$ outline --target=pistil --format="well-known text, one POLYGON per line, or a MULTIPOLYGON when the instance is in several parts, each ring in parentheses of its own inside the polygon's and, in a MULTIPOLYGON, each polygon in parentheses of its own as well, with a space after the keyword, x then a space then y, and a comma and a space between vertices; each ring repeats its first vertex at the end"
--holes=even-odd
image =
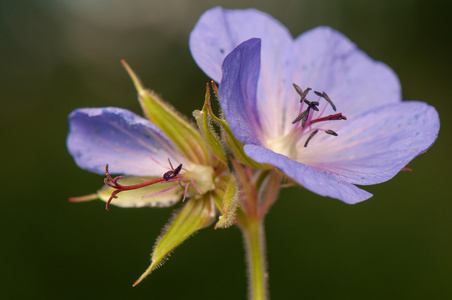
MULTIPOLYGON (((124 176, 118 176, 114 178, 110 175, 108 168, 108 164, 106 165, 105 170, 107 177, 103 180, 106 185, 115 189, 108 200, 106 206, 108 212, 110 208, 110 204, 113 199, 118 198, 117 194, 121 192, 126 191, 134 190, 146 187, 155 184, 162 182, 170 182, 179 181, 179 185, 182 178, 183 180, 183 176, 178 174, 182 168, 182 163, 175 169, 173 169, 171 163, 170 164, 172 169, 164 174, 161 178, 157 178, 152 180, 146 180, 145 182, 138 184, 125 186, 120 184, 118 181, 124 178, 124 176)), ((186 192, 183 198, 185 199, 186 192)), ((167 190, 161 191, 163 192, 167 190)))
POLYGON ((347 118, 346 117, 341 114, 343 113, 337 113, 337 114, 326 116, 327 117, 317 118, 315 119, 310 122, 310 125, 315 123, 324 121, 341 120, 347 120, 347 118))

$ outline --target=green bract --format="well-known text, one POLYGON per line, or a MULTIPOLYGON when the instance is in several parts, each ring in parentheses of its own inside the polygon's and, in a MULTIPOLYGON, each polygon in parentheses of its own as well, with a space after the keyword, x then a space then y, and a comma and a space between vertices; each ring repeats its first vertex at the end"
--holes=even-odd
POLYGON ((163 235, 158 239, 151 258, 152 261, 149 267, 134 284, 134 286, 140 282, 150 273, 163 262, 169 253, 198 230, 210 225, 215 214, 215 208, 209 196, 205 195, 199 199, 190 201, 178 212, 174 215, 174 219, 168 224, 163 235))

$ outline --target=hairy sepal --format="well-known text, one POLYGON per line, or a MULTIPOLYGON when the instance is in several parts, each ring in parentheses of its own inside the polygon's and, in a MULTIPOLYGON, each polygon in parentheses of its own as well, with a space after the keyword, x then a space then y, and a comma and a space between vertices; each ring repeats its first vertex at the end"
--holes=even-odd
POLYGON ((215 226, 215 229, 220 228, 225 228, 229 227, 235 223, 236 219, 236 214, 239 201, 239 194, 238 183, 236 179, 233 175, 225 175, 219 183, 219 186, 216 193, 218 198, 222 198, 221 205, 221 210, 222 214, 219 219, 215 226))
MULTIPOLYGON (((209 114, 213 121, 217 123, 220 127, 223 139, 225 140, 229 148, 232 152, 235 158, 241 163, 247 166, 250 166, 255 168, 264 169, 270 168, 270 166, 268 165, 258 163, 253 160, 246 155, 243 148, 244 144, 235 138, 228 124, 224 118, 217 117, 213 112, 209 102, 206 107, 209 114)), ((213 89, 218 100, 218 90, 213 81, 212 83, 213 89)))
POLYGON ((157 241, 151 257, 151 264, 148 268, 134 284, 134 286, 141 282, 143 279, 164 262, 166 258, 173 250, 197 231, 211 224, 213 217, 215 214, 215 206, 210 197, 206 194, 199 198, 193 198, 178 212, 174 216, 174 217, 165 228, 163 233, 157 241))
POLYGON ((208 107, 210 99, 209 85, 207 85, 207 88, 205 100, 202 110, 194 110, 193 115, 196 120, 197 124, 202 136, 209 148, 211 152, 216 158, 220 162, 227 167, 227 162, 226 157, 220 142, 219 137, 212 125, 212 120, 211 116, 209 116, 207 107, 208 107))
POLYGON ((207 148, 200 134, 192 124, 185 119, 170 105, 161 99, 153 92, 145 89, 137 76, 124 60, 123 64, 130 76, 137 90, 140 104, 147 118, 154 124, 170 139, 183 155, 193 162, 199 164, 208 165, 210 161, 207 148))

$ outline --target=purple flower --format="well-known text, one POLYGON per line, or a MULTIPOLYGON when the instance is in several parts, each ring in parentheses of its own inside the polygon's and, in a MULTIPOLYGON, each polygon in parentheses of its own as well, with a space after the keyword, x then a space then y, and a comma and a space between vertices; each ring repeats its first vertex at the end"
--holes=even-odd
POLYGON ((401 88, 397 77, 389 67, 370 58, 339 32, 327 27, 315 28, 293 39, 287 29, 267 14, 254 10, 225 10, 221 8, 215 8, 206 12, 199 20, 190 36, 190 48, 195 61, 205 73, 220 84, 220 103, 227 121, 236 138, 244 144, 244 153, 257 162, 274 166, 307 189, 320 195, 336 198, 346 203, 352 204, 371 198, 371 194, 355 186, 377 184, 391 179, 415 157, 428 149, 436 140, 439 128, 439 116, 434 108, 422 102, 414 101, 401 101, 401 88), (302 87, 295 90, 293 84, 302 87))

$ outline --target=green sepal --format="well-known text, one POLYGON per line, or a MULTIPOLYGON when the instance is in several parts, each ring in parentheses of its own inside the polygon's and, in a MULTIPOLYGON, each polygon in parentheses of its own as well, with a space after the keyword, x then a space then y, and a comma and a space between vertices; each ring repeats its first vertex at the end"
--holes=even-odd
POLYGON ((166 226, 162 235, 157 241, 151 257, 151 264, 148 268, 134 284, 134 287, 156 268, 160 266, 171 252, 184 241, 197 231, 211 224, 215 211, 215 206, 211 199, 211 197, 206 194, 202 196, 203 197, 190 199, 187 204, 178 212, 174 216, 173 220, 166 226))
POLYGON ((209 85, 207 84, 205 100, 202 110, 194 110, 193 115, 196 120, 197 124, 202 136, 206 142, 215 157, 222 163, 226 166, 227 162, 226 157, 220 142, 217 134, 211 124, 212 120, 207 110, 208 104, 209 106, 210 96, 209 85))
POLYGON ((216 197, 221 199, 221 208, 220 210, 222 214, 219 219, 215 226, 215 229, 220 228, 225 228, 229 227, 235 223, 236 219, 236 214, 239 201, 239 190, 236 178, 232 175, 226 175, 220 180, 219 184, 220 186, 217 188, 216 197))
POLYGON ((184 156, 194 163, 205 165, 209 165, 210 161, 210 157, 208 154, 208 150, 200 134, 192 124, 185 119, 170 105, 161 99, 153 92, 145 89, 137 76, 126 62, 122 61, 124 66, 132 80, 137 90, 140 104, 147 118, 163 132, 168 137, 184 156))
MULTIPOLYGON (((217 117, 213 112, 210 105, 209 100, 206 107, 210 116, 220 127, 222 131, 222 134, 225 139, 227 144, 237 160, 244 165, 254 167, 254 168, 265 169, 271 168, 271 166, 263 164, 258 163, 253 160, 247 156, 244 152, 243 148, 244 144, 235 138, 227 122, 222 118, 217 117)), ((213 89, 218 99, 218 91, 214 82, 212 82, 213 89)))

